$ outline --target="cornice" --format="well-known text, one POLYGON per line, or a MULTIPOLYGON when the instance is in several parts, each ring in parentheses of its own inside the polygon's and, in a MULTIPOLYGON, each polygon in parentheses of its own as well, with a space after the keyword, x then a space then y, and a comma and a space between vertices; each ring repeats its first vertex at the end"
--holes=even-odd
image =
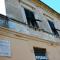
POLYGON ((16 32, 7 28, 3 27, 0 27, 0 35, 12 38, 20 40, 24 40, 29 41, 31 40, 41 42, 46 43, 50 45, 60 45, 60 43, 58 42, 54 42, 47 40, 41 39, 35 36, 25 34, 16 32))

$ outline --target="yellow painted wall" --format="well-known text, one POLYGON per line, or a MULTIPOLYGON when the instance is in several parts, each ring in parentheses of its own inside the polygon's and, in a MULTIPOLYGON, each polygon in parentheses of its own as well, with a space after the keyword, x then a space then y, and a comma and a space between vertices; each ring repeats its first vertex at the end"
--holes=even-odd
POLYGON ((37 0, 33 0, 31 1, 37 5, 35 6, 41 7, 42 8, 53 16, 59 19, 60 21, 60 16, 59 18, 60 14, 55 11, 51 8, 50 8, 45 4, 41 2, 40 2, 37 0))
POLYGON ((48 59, 51 60, 60 60, 60 45, 51 45, 50 43, 42 41, 40 41, 41 39, 36 38, 38 37, 28 36, 24 34, 20 34, 9 30, 3 28, 2 30, 0 27, 0 40, 9 40, 11 43, 11 56, 9 57, 0 57, 0 60, 35 60, 35 57, 33 47, 46 48, 48 56, 48 59))

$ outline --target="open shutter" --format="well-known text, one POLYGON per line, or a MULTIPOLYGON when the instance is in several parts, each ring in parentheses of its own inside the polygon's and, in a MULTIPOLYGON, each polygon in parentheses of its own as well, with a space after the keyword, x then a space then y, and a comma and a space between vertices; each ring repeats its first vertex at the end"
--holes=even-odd
POLYGON ((35 12, 34 16, 35 14, 35 18, 37 21, 36 22, 38 23, 39 29, 43 29, 42 26, 42 21, 41 14, 39 14, 36 10, 35 12))
POLYGON ((49 26, 50 24, 51 29, 54 34, 55 35, 59 36, 58 32, 57 31, 53 22, 49 20, 48 19, 49 26))
POLYGON ((44 31, 49 32, 47 33, 52 33, 51 29, 47 20, 43 15, 42 19, 43 18, 42 26, 43 26, 44 31))
POLYGON ((35 19, 37 19, 41 21, 41 22, 38 21, 39 28, 42 29, 47 32, 52 33, 51 29, 45 16, 43 15, 44 11, 42 8, 37 8, 35 11, 35 19))
POLYGON ((36 22, 38 23, 40 29, 42 29, 47 32, 49 33, 53 33, 52 32, 47 20, 43 14, 39 13, 35 13, 35 19, 41 20, 36 22))
POLYGON ((55 27, 57 31, 59 34, 60 36, 60 21, 58 20, 54 20, 55 27))
POLYGON ((13 18, 21 22, 22 22, 26 23, 26 19, 24 13, 25 15, 24 10, 24 8, 19 5, 15 6, 12 4, 11 6, 11 4, 7 2, 6 5, 6 10, 7 8, 6 12, 8 13, 6 13, 8 17, 13 18))

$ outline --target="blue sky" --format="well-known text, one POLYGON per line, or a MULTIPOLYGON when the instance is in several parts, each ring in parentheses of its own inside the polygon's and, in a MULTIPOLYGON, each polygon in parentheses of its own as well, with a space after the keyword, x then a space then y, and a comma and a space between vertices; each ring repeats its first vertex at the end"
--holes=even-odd
MULTIPOLYGON (((60 14, 60 0, 40 0, 52 8, 60 14)), ((0 14, 6 15, 5 2, 5 0, 0 0, 0 14)))
POLYGON ((60 13, 60 0, 40 0, 52 8, 59 13, 60 13))

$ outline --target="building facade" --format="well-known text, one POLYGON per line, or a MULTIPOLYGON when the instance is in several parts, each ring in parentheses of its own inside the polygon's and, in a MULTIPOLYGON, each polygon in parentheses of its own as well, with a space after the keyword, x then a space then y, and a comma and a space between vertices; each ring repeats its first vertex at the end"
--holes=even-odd
POLYGON ((35 0, 5 0, 6 15, 4 15, 0 14, 0 60, 60 60, 60 19, 59 17, 60 15, 55 11, 46 5, 42 2, 38 0, 39 1, 35 0))

